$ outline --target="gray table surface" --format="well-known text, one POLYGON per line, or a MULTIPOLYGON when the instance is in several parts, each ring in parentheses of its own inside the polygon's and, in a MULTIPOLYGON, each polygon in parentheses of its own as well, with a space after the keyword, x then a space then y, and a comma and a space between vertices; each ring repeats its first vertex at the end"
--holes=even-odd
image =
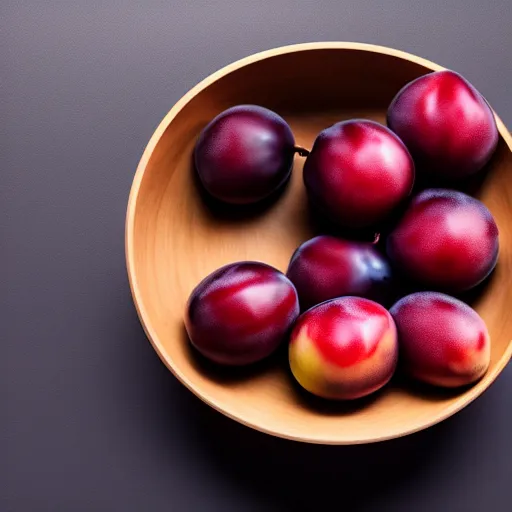
POLYGON ((509 128, 512 124, 512 4, 510 0, 393 1, 343 0, 319 1, 196 0, 138 1, 2 1, 0 7, 0 165, 1 343, 2 409, 1 434, 1 510, 10 512, 71 511, 271 511, 278 510, 510 511, 512 475, 512 364, 480 399, 455 417, 423 433, 387 443, 358 447, 320 447, 282 441, 252 431, 215 413, 185 390, 166 370, 143 335, 129 294, 124 259, 124 216, 131 180, 144 146, 166 111, 195 83, 223 65, 257 51, 286 44, 318 40, 349 40, 376 43, 410 51, 462 72, 483 92, 509 128))

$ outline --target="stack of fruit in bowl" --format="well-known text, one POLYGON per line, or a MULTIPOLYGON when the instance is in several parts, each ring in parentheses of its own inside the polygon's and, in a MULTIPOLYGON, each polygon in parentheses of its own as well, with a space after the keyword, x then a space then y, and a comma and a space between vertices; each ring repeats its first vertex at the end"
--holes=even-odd
POLYGON ((250 365, 267 357, 285 342, 288 346, 290 372, 304 389, 320 397, 341 400, 354 399, 371 394, 389 383, 397 368, 411 379, 435 386, 454 388, 473 384, 487 372, 490 358, 490 339, 485 323, 472 308, 456 296, 482 283, 492 272, 498 260, 498 228, 489 210, 477 199, 461 191, 467 182, 483 170, 497 148, 498 132, 493 113, 483 96, 459 74, 442 70, 418 78, 401 89, 388 107, 387 127, 371 120, 355 119, 337 123, 319 133, 310 151, 296 145, 291 129, 280 115, 257 105, 240 105, 222 112, 203 129, 194 149, 195 169, 206 192, 222 202, 238 205, 260 202, 284 186, 292 173, 295 153, 305 157, 303 179, 310 205, 334 226, 352 233, 377 233, 373 242, 333 233, 324 233, 304 242, 291 256, 286 275, 261 261, 234 262, 214 271, 195 287, 186 305, 185 324, 192 345, 204 356, 222 366, 250 365))

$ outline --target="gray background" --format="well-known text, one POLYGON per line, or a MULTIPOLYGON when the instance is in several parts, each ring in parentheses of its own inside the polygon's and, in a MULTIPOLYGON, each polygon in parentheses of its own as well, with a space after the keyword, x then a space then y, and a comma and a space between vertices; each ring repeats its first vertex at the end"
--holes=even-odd
POLYGON ((397 441, 363 447, 325 447, 301 445, 264 436, 230 421, 210 410, 185 390, 162 365, 142 332, 131 301, 124 264, 124 214, 131 181, 143 148, 159 121, 184 92, 209 73, 234 60, 260 50, 291 43, 318 40, 350 40, 377 43, 410 51, 461 72, 483 92, 510 129, 512 125, 511 0, 442 0, 372 2, 365 0, 300 1, 282 0, 164 1, 4 1, 0 1, 0 47, 1 85, 0 124, 1 385, 2 409, 0 458, 2 511, 185 511, 320 510, 325 509, 360 510, 447 511, 510 511, 512 475, 512 364, 482 398, 454 418, 425 432, 397 441))

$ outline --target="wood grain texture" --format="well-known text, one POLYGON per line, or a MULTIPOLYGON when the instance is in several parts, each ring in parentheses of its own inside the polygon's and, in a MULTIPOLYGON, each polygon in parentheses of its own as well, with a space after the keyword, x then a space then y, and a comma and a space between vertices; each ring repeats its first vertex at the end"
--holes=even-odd
POLYGON ((447 393, 407 387, 394 382, 370 399, 352 404, 327 404, 309 397, 300 391, 290 377, 284 353, 248 371, 223 373, 199 359, 190 348, 183 326, 184 305, 193 287, 210 272, 227 263, 247 259, 264 261, 284 271, 292 254, 299 244, 313 235, 302 179, 303 159, 297 155, 291 182, 278 199, 259 211, 232 217, 202 199, 194 178, 191 155, 196 138, 207 122, 224 109, 240 103, 259 104, 277 111, 290 123, 298 145, 310 148, 319 131, 339 120, 362 116, 384 122, 387 106, 398 90, 409 81, 441 66, 401 51, 357 43, 309 43, 270 50, 241 60, 211 75, 191 90, 172 108, 150 139, 136 172, 129 200, 126 224, 126 258, 132 292, 139 316, 150 340, 162 360, 181 382, 208 404, 237 421, 264 432, 289 439, 324 444, 351 444, 373 442, 401 436, 426 428, 452 415, 480 395, 494 380, 510 360, 512 348, 512 138, 499 118, 500 142, 478 194, 494 215, 499 228, 501 249, 498 265, 491 280, 473 305, 488 324, 492 340, 491 366, 485 377, 469 390, 447 393))

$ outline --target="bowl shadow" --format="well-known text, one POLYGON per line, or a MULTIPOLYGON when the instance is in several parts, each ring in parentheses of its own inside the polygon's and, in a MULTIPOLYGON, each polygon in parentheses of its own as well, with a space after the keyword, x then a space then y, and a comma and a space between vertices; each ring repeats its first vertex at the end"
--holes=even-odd
POLYGON ((354 414, 369 406, 380 398, 383 392, 383 389, 364 397, 352 400, 328 400, 312 394, 307 391, 299 385, 292 375, 289 375, 290 385, 293 389, 296 398, 299 404, 303 407, 325 415, 336 416, 344 416, 354 414))
POLYGON ((460 191, 474 197, 479 198, 481 192, 485 187, 493 167, 495 155, 487 162, 483 168, 474 174, 465 178, 457 180, 452 180, 444 179, 439 176, 432 176, 427 169, 422 169, 420 165, 416 171, 415 181, 411 195, 411 198, 425 189, 434 188, 445 188, 460 191))
POLYGON ((307 220, 311 231, 317 235, 331 235, 350 240, 365 242, 375 242, 378 238, 379 233, 377 229, 372 227, 361 229, 353 229, 341 226, 330 220, 308 197, 308 215, 307 220))
POLYGON ((194 187, 198 195, 198 202, 207 213, 218 221, 231 224, 236 224, 245 223, 259 217, 272 208, 280 199, 288 189, 291 181, 291 175, 295 169, 293 164, 288 177, 278 188, 266 197, 256 203, 250 204, 230 204, 222 201, 209 194, 200 179, 192 155, 190 167, 194 187))
POLYGON ((471 388, 475 384, 472 384, 455 388, 444 388, 434 386, 414 380, 405 375, 399 366, 393 379, 394 385, 402 389, 406 389, 408 393, 419 398, 430 401, 437 402, 447 401, 455 398, 462 394, 471 388))
POLYGON ((486 279, 479 284, 473 288, 464 292, 454 295, 459 299, 464 302, 473 307, 475 307, 479 301, 487 292, 492 285, 496 277, 496 269, 499 264, 499 260, 497 265, 486 279))
POLYGON ((256 376, 265 373, 275 371, 277 367, 282 367, 286 360, 287 355, 285 343, 281 344, 273 354, 263 360, 252 364, 240 367, 234 366, 227 366, 215 363, 209 360, 196 350, 191 343, 184 325, 182 327, 182 338, 181 342, 186 348, 188 358, 195 370, 203 374, 213 381, 222 384, 233 384, 250 380, 256 376))
POLYGON ((393 286, 395 287, 393 294, 395 302, 404 297, 412 293, 428 291, 436 291, 450 295, 458 299, 474 308, 477 307, 478 303, 491 287, 496 277, 496 268, 480 283, 476 286, 468 290, 460 292, 455 292, 431 287, 406 275, 399 267, 393 266, 394 277, 393 286))

